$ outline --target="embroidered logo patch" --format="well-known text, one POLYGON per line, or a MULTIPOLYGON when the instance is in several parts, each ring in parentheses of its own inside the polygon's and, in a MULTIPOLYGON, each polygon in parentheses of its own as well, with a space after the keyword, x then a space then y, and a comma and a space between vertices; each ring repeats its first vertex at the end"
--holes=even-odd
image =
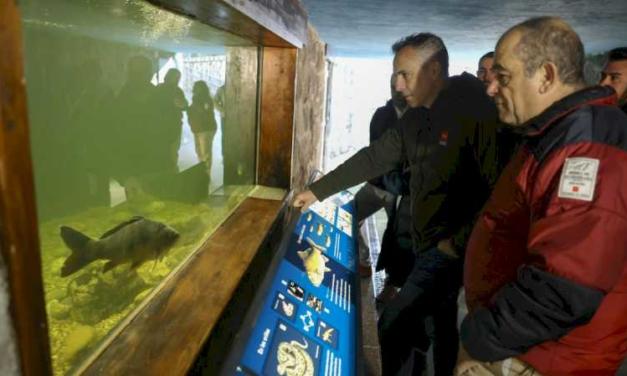
POLYGON ((447 130, 445 130, 440 133, 440 135, 439 144, 442 146, 446 146, 448 142, 448 137, 449 135, 447 130))
POLYGON ((599 164, 599 160, 590 158, 579 157, 577 158, 566 158, 560 180, 558 197, 589 201, 593 200, 596 183, 599 164))

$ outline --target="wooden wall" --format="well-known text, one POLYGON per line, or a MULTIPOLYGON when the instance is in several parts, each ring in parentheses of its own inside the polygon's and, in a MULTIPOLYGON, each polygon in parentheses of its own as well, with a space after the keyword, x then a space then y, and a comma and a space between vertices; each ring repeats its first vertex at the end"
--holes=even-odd
POLYGON ((260 144, 258 170, 258 183, 264 185, 300 190, 305 187, 307 180, 313 171, 321 169, 323 143, 326 89, 326 45, 319 37, 315 29, 309 25, 307 41, 299 50, 280 48, 264 48, 261 99, 260 144))
POLYGON ((265 47, 262 62, 263 66, 261 81, 260 132, 258 160, 258 183, 262 185, 284 188, 290 188, 293 129, 294 97, 294 89, 296 69, 296 49, 265 47))
POLYGON ((253 1, 231 0, 223 0, 228 4, 253 20, 265 29, 272 30, 276 35, 290 44, 294 47, 300 48, 307 39, 307 15, 305 10, 300 2, 291 0, 257 0, 253 1))
POLYGON ((265 46, 300 48, 306 38, 307 16, 304 9, 298 0, 264 0, 260 1, 242 0, 147 0, 162 7, 201 21, 215 27, 240 36, 265 46))
POLYGON ((228 47, 227 51, 224 116, 224 121, 222 129, 222 134, 224 173, 224 185, 230 185, 249 184, 255 180, 255 162, 257 127, 257 104, 259 60, 257 47, 228 47))
POLYGON ((32 166, 30 156, 30 146, 27 116, 21 33, 20 27, 21 21, 15 1, 1 1, 0 6, 0 45, 2 49, 0 56, 0 248, 8 271, 9 289, 11 296, 10 308, 18 341, 22 375, 45 375, 51 373, 50 356, 39 248, 32 166))

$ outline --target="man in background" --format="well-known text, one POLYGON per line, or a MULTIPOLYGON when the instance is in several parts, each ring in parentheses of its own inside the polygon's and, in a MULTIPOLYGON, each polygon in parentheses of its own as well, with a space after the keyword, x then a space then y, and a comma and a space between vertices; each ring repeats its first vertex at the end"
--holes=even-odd
MULTIPOLYGON (((497 135, 496 146, 499 166, 498 171, 502 171, 505 166, 509 161, 520 143, 520 135, 516 134, 511 126, 501 123, 497 130, 497 135)), ((487 89, 494 80, 496 75, 492 69, 494 62, 494 51, 491 51, 484 54, 479 60, 478 65, 477 76, 483 83, 487 89)))
POLYGON ((627 113, 627 47, 614 48, 609 52, 607 62, 603 69, 600 84, 603 85, 612 87, 616 91, 618 98, 618 104, 625 113, 627 113))
MULTIPOLYGON (((391 171, 382 176, 369 180, 355 195, 356 215, 356 221, 362 226, 363 221, 384 207, 389 223, 393 223, 396 207, 397 197, 400 193, 402 169, 400 164, 397 169, 391 171)), ((384 106, 377 108, 370 122, 370 143, 378 139, 389 129, 396 126, 397 121, 401 118, 407 108, 407 104, 402 94, 395 90, 392 81, 391 90, 391 98, 384 106)), ((358 237, 359 249, 359 273, 361 277, 368 277, 372 274, 369 248, 364 239, 361 230, 358 237)))
POLYGON ((494 73, 492 72, 492 68, 494 60, 494 52, 490 51, 485 54, 480 58, 478 63, 477 78, 484 83, 487 88, 494 79, 494 73))

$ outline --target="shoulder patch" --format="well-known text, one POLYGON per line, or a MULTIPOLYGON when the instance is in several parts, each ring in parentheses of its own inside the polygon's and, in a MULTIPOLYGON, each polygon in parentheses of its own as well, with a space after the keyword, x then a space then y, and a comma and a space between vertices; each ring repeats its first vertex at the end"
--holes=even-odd
POLYGON ((560 179, 558 197, 588 201, 592 201, 596 185, 599 163, 598 159, 579 157, 574 158, 566 158, 560 179))
POLYGON ((448 130, 444 130, 440 132, 439 145, 443 146, 447 146, 448 141, 449 137, 449 133, 448 130))

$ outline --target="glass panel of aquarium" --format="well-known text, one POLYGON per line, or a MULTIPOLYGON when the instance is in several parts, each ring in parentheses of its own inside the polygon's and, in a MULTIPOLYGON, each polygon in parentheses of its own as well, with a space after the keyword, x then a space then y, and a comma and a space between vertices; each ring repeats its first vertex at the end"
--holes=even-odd
POLYGON ((29 118, 46 302, 55 375, 75 372, 167 278, 207 239, 253 188, 255 163, 258 49, 253 43, 139 0, 21 0, 29 118))

